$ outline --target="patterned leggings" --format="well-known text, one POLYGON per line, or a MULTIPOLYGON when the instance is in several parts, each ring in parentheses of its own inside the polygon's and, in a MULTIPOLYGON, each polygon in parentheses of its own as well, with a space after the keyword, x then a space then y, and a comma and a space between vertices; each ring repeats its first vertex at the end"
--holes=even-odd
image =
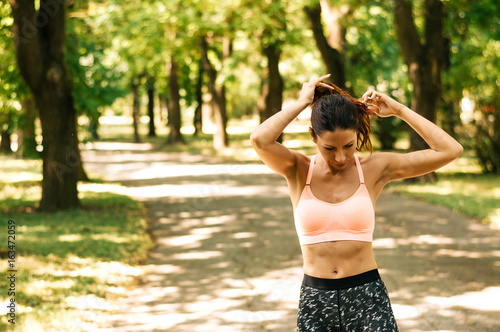
POLYGON ((378 270, 373 270, 357 275, 339 279, 327 279, 317 278, 305 275, 301 290, 297 323, 299 332, 316 332, 337 331, 356 332, 360 331, 373 332, 377 331, 390 332, 397 332, 398 328, 393 314, 386 288, 379 275, 378 270))

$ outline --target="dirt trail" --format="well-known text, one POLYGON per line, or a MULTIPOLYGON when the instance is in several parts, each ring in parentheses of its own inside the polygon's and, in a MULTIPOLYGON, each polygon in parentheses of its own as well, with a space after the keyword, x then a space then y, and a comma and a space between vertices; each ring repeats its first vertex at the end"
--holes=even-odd
MULTIPOLYGON (((152 151, 149 146, 137 144, 98 143, 93 150, 83 152, 86 170, 107 180, 120 182, 126 187, 127 194, 145 202, 157 245, 144 269, 141 286, 131 290, 104 331, 294 331, 299 291, 302 275, 300 250, 293 223, 292 210, 284 180, 263 165, 228 162, 198 155, 152 151)), ((376 209, 375 253, 382 277, 389 291, 395 314, 401 331, 500 331, 500 232, 446 209, 385 193, 379 199, 376 209)))

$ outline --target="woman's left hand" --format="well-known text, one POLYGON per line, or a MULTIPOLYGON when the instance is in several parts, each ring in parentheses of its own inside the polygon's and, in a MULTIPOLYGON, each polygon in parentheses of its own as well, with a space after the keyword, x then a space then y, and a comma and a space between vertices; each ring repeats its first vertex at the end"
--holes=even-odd
POLYGON ((401 113, 401 111, 405 106, 396 101, 385 94, 374 90, 373 88, 369 88, 367 92, 362 96, 362 100, 366 105, 367 103, 369 108, 373 107, 375 109, 375 113, 380 117, 397 116, 401 113))

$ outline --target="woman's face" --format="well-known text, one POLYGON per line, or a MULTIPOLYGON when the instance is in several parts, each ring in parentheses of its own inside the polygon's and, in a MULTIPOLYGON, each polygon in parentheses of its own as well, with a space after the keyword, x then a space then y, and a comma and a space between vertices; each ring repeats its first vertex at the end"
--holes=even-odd
POLYGON ((357 131, 350 129, 337 129, 334 131, 324 131, 321 135, 317 135, 317 139, 312 140, 317 144, 319 151, 329 166, 339 171, 345 169, 351 162, 357 146, 357 131))

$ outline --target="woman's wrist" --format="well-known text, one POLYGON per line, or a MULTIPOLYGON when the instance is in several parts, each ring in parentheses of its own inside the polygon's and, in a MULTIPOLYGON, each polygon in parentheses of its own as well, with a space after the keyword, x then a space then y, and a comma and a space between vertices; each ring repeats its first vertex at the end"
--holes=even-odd
POLYGON ((394 112, 393 115, 398 117, 404 120, 405 118, 405 117, 409 116, 413 113, 415 112, 411 110, 411 109, 404 105, 400 104, 400 106, 399 108, 395 108, 393 112, 394 112))
POLYGON ((302 111, 306 109, 311 103, 311 102, 312 101, 300 98, 293 103, 299 108, 301 108, 302 111))

